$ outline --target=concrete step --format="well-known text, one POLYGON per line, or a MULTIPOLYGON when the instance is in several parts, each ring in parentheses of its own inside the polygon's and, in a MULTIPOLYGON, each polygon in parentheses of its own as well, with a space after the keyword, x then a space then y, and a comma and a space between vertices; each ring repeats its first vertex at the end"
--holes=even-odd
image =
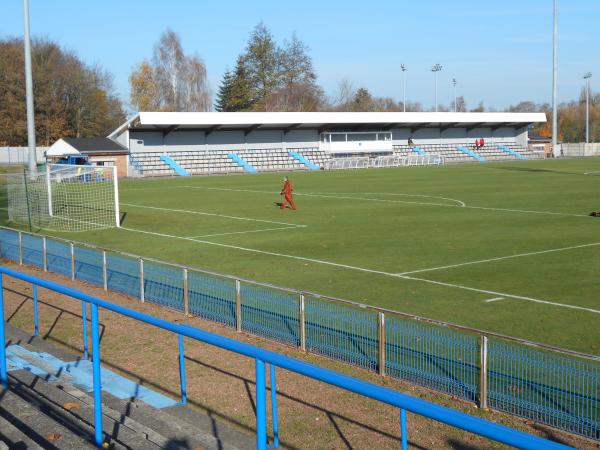
POLYGON ((42 450, 41 446, 31 439, 20 430, 9 420, 2 415, 4 411, 0 407, 0 450, 9 449, 20 450, 24 449, 35 450, 42 450))
MULTIPOLYGON (((10 343, 24 348, 18 355, 28 360, 24 371, 14 367, 9 373, 10 388, 0 400, 0 412, 5 412, 9 422, 16 414, 12 408, 27 405, 26 410, 37 414, 36 426, 26 429, 27 433, 15 434, 15 430, 3 437, 4 428, 0 421, 0 441, 15 443, 23 440, 22 448, 95 448, 92 444, 94 434, 93 419, 93 397, 91 392, 85 392, 86 386, 79 387, 71 383, 78 379, 73 372, 50 371, 53 357, 65 361, 76 361, 76 357, 39 338, 33 338, 26 333, 9 325, 7 335, 10 343), (46 431, 60 428, 59 435, 73 437, 74 443, 67 439, 52 443, 44 442, 43 437, 56 431, 46 431), (44 358, 40 361, 26 352, 39 352, 44 358), (42 431, 37 430, 38 421, 42 431)), ((106 441, 115 449, 196 449, 243 450, 255 448, 254 436, 242 432, 219 420, 215 420, 212 415, 199 412, 183 406, 156 408, 139 399, 124 399, 103 391, 102 395, 103 417, 103 429, 106 441)))

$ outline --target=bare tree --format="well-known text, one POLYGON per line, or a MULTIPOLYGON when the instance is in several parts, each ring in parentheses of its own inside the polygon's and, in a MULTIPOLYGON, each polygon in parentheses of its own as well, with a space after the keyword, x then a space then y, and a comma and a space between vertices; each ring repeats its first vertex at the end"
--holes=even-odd
POLYGON ((130 77, 131 95, 131 103, 140 110, 148 110, 147 108, 166 111, 206 111, 210 109, 211 103, 210 92, 208 86, 206 68, 199 56, 186 56, 181 45, 180 38, 174 31, 167 29, 161 36, 154 48, 154 53, 151 64, 146 60, 135 68, 130 77))

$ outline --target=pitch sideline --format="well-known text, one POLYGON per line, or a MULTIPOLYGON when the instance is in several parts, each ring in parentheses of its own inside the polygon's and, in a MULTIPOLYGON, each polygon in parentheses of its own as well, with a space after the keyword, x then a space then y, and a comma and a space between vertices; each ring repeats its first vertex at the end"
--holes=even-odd
POLYGON ((189 241, 204 244, 250 252, 299 260, 364 272, 399 278, 458 289, 504 297, 527 301, 535 303, 600 314, 600 310, 580 306, 564 304, 561 303, 510 294, 455 284, 397 274, 354 266, 336 263, 329 261, 321 260, 299 256, 285 254, 221 243, 154 232, 123 227, 119 229, 127 231, 189 241))

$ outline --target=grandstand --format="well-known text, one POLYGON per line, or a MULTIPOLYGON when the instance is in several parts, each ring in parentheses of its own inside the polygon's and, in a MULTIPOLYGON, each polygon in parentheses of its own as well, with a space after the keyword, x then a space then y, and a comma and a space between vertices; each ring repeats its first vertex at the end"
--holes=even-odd
POLYGON ((546 121, 545 115, 536 113, 308 113, 180 113, 140 112, 108 136, 129 149, 128 176, 166 176, 180 174, 192 175, 341 168, 383 167, 430 164, 542 158, 544 154, 527 149, 528 128, 531 124, 546 121), (485 139, 486 145, 475 150, 474 141, 480 138, 485 139))

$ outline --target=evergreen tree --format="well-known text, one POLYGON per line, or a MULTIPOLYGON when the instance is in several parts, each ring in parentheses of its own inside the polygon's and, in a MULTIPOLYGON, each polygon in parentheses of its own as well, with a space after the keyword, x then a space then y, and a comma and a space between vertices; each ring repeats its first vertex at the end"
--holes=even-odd
POLYGON ((230 111, 230 107, 232 87, 234 82, 234 75, 228 68, 222 78, 217 97, 215 106, 215 110, 219 112, 223 112, 230 111))
POLYGON ((229 100, 227 106, 227 111, 248 111, 252 109, 256 101, 253 95, 253 86, 247 71, 244 57, 240 55, 236 64, 236 68, 234 76, 232 80, 229 95, 229 100))

